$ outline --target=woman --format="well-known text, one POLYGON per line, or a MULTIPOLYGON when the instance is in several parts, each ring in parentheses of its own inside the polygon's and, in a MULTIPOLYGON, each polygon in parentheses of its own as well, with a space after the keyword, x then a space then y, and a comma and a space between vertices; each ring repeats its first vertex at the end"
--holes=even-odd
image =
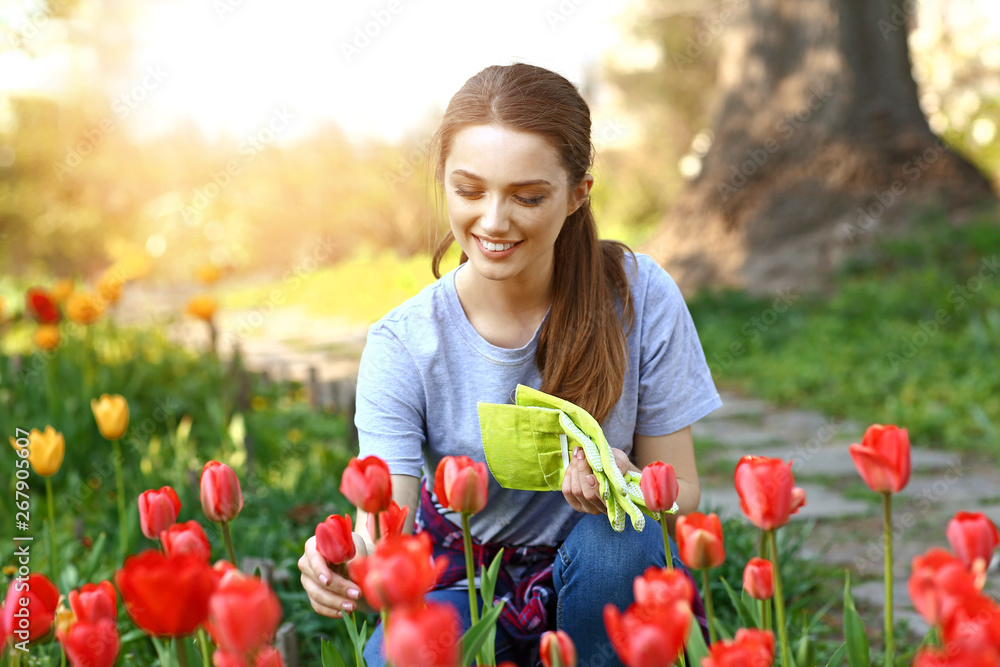
MULTIPOLYGON (((646 256, 633 254, 620 243, 599 240, 589 202, 592 155, 590 111, 574 86, 559 74, 525 64, 489 67, 470 79, 452 99, 437 134, 436 180, 445 187, 451 231, 435 253, 433 268, 438 280, 371 326, 358 377, 357 417, 361 456, 377 455, 389 463, 395 501, 410 508, 407 532, 419 507, 418 529, 429 530, 439 552, 448 554, 446 534, 461 522, 437 505, 431 489, 421 489, 421 473, 431 486, 436 465, 445 455, 466 455, 484 461, 476 402, 508 403, 517 384, 528 385, 581 406, 597 418, 623 472, 662 459, 678 472, 680 513, 696 510, 701 495, 689 425, 721 406, 684 299, 667 273, 646 256), (463 248, 461 265, 441 277, 440 258, 454 240, 463 248)), ((666 566, 661 531, 654 521, 642 531, 613 532, 586 459, 576 451, 565 474, 562 493, 506 490, 491 478, 487 508, 472 517, 473 538, 491 555, 505 544, 504 595, 513 611, 500 620, 497 641, 498 658, 531 665, 539 633, 557 626, 571 634, 582 659, 619 665, 604 630, 602 608, 609 600, 623 609, 632 602, 632 579, 651 565, 666 566)), ((303 585, 316 612, 336 618, 360 604, 357 585, 330 572, 310 538, 299 562, 303 585)), ((445 581, 427 597, 452 601, 468 623, 468 599, 462 581, 445 581)), ((364 513, 359 512, 355 540, 361 556, 373 550, 364 513)), ((379 630, 365 652, 370 665, 381 664, 379 630)))

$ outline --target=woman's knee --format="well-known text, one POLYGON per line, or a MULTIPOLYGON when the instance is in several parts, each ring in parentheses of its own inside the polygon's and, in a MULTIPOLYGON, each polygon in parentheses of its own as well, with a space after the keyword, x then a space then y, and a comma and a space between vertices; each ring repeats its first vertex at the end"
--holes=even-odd
POLYGON ((561 547, 557 564, 562 582, 569 581, 577 571, 599 586, 615 589, 625 588, 631 592, 633 579, 650 567, 664 567, 666 563, 664 553, 662 533, 659 524, 647 518, 643 532, 636 532, 629 523, 621 533, 614 532, 606 515, 589 515, 582 518, 561 547))

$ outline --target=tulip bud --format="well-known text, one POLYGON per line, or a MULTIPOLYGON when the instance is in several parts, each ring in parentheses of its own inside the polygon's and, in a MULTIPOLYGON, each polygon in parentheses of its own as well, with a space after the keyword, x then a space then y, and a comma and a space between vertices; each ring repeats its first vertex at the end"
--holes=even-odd
POLYGON ((443 506, 456 512, 472 514, 481 511, 487 503, 489 474, 485 462, 477 462, 466 456, 445 456, 439 463, 436 469, 434 484, 434 492, 443 506))
POLYGON ((211 546, 208 538, 201 524, 194 520, 181 523, 175 523, 159 534, 159 538, 165 553, 169 556, 173 556, 185 554, 195 554, 208 564, 211 557, 211 546))
POLYGON ((216 299, 210 295, 202 294, 194 297, 190 300, 187 306, 187 313, 207 322, 211 322, 218 308, 218 303, 216 299))
POLYGON ((67 298, 66 305, 66 313, 68 318, 78 324, 89 325, 97 321, 104 314, 104 309, 101 301, 96 295, 89 293, 74 293, 67 298))
POLYGON ((325 521, 317 525, 315 532, 317 549, 324 558, 331 564, 340 564, 351 560, 356 555, 356 546, 353 538, 351 517, 346 515, 330 515, 325 521))
MULTIPOLYGON (((379 521, 379 538, 383 539, 389 536, 402 534, 409 511, 408 505, 400 508, 396 501, 392 501, 389 506, 385 511, 378 513, 379 521)), ((376 534, 374 520, 375 514, 368 514, 366 525, 369 534, 374 538, 376 534)))
POLYGON ((392 611, 385 655, 394 667, 424 667, 430 665, 459 665, 461 656, 461 622, 453 605, 429 601, 425 607, 404 607, 392 611))
POLYGON ((392 499, 391 474, 385 461, 375 456, 369 456, 363 459, 352 458, 342 476, 340 486, 340 492, 356 507, 369 513, 380 512, 388 508, 392 499))
MULTIPOLYGON (((29 432, 28 459, 35 473, 46 478, 55 474, 60 468, 65 454, 65 442, 63 434, 57 431, 49 424, 43 433, 34 428, 29 432)), ((22 449, 14 438, 9 438, 16 451, 22 449)))
POLYGON ((92 399, 91 405, 94 416, 102 436, 109 440, 115 440, 120 439, 127 429, 129 421, 129 410, 127 401, 122 395, 116 395, 102 394, 99 400, 92 399))
POLYGON ((68 598, 70 608, 76 621, 94 623, 102 619, 108 619, 113 621, 117 620, 117 594, 113 585, 110 581, 105 580, 97 584, 91 583, 85 584, 77 590, 70 591, 68 598))
POLYGON ((646 466, 642 472, 640 486, 646 507, 652 512, 671 511, 679 493, 679 487, 675 471, 672 465, 657 461, 646 466))
POLYGON ((980 512, 968 512, 960 511, 949 521, 946 532, 947 539, 952 550, 965 564, 968 569, 985 571, 990 562, 994 551, 1000 543, 1000 536, 995 525, 986 515, 980 512))
POLYGON ((733 639, 721 640, 715 643, 710 648, 709 655, 702 660, 702 667, 727 667, 737 665, 744 667, 771 667, 775 657, 775 642, 774 635, 769 631, 754 629, 740 628, 733 639))
POLYGON ((58 347, 61 341, 61 334, 58 325, 52 324, 40 324, 33 334, 33 343, 40 349, 46 351, 50 351, 58 347))
POLYGON ((41 324, 51 324, 59 321, 59 311, 57 303, 50 293, 42 288, 35 287, 28 289, 25 296, 26 308, 26 312, 30 314, 41 324))
POLYGON ((257 577, 223 579, 209 601, 209 632, 223 651, 239 655, 251 654, 259 648, 271 642, 282 617, 282 607, 276 595, 266 583, 257 577))
POLYGON ((678 518, 676 528, 678 550, 681 558, 687 567, 694 569, 701 569, 717 567, 725 561, 725 553, 721 523, 717 514, 713 513, 708 515, 698 512, 693 512, 678 518))
POLYGON ((241 512, 243 505, 243 497, 239 481, 234 471, 227 465, 217 461, 209 461, 203 468, 200 481, 201 501, 204 513, 211 521, 226 522, 233 520, 241 512))
POLYGON ((160 534, 176 522, 181 507, 181 503, 174 489, 168 485, 156 490, 151 489, 141 493, 138 499, 139 514, 142 533, 149 539, 157 539, 160 534))
POLYGON ((750 559, 744 569, 743 582, 744 589, 751 598, 759 600, 768 600, 774 595, 773 572, 771 560, 755 557, 750 559))
POLYGON ((752 523, 762 530, 772 530, 788 523, 790 515, 795 514, 805 503, 805 492, 794 485, 794 476, 791 469, 791 463, 780 459, 748 455, 743 457, 737 464, 734 477, 734 482, 740 501, 742 511, 752 523))
POLYGON ((873 491, 884 493, 898 493, 908 484, 911 470, 911 448, 907 430, 893 425, 874 424, 867 429, 860 444, 852 444, 848 449, 861 477, 873 491))
POLYGON ((565 631, 558 630, 556 631, 548 631, 542 634, 540 642, 540 656, 543 667, 552 667, 558 663, 562 667, 577 667, 577 654, 574 642, 565 631))

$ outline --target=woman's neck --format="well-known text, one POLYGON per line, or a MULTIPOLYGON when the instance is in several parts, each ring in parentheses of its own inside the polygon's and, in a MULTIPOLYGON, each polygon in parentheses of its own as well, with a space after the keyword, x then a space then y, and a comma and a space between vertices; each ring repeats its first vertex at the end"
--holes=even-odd
POLYGON ((488 280, 467 266, 461 268, 455 276, 456 288, 460 302, 471 324, 484 339, 499 347, 514 348, 522 347, 529 342, 546 314, 551 303, 552 271, 548 270, 547 275, 535 275, 500 281, 488 280))

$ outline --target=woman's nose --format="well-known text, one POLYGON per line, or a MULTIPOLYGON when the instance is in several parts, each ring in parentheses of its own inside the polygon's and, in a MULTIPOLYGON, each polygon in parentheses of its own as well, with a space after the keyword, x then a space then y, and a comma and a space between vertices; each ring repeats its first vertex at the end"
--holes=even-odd
POLYGON ((505 202, 500 198, 490 198, 488 206, 481 218, 480 224, 484 232, 495 237, 501 237, 509 228, 509 218, 507 208, 505 202))

